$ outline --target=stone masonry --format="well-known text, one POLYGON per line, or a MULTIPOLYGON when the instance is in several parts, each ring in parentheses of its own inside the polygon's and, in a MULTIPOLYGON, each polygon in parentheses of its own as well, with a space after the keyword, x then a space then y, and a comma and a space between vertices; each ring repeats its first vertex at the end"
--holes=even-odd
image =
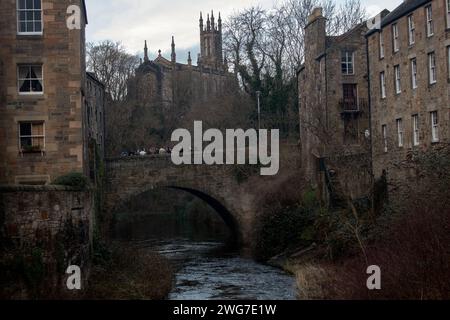
POLYGON ((85 27, 87 19, 83 0, 58 0, 26 1, 35 4, 42 9, 34 11, 37 19, 41 13, 42 32, 19 32, 19 13, 16 0, 3 0, 0 12, 0 170, 0 184, 47 184, 59 176, 73 171, 84 172, 87 153, 84 148, 83 117, 85 86, 85 27), (81 29, 69 30, 65 20, 71 15, 66 12, 70 5, 76 5, 80 8, 81 29), (23 77, 40 79, 31 81, 34 87, 31 91, 23 77), (37 137, 29 138, 30 133, 37 137))
POLYGON ((381 28, 371 30, 368 35, 368 43, 371 95, 373 142, 373 167, 375 179, 386 173, 390 185, 397 185, 416 173, 402 169, 398 165, 407 159, 410 152, 430 150, 435 147, 450 140, 449 62, 450 54, 450 15, 446 14, 449 0, 409 0, 404 2, 397 8, 381 20, 381 28))
POLYGON ((325 194, 329 192, 330 182, 326 178, 331 171, 338 176, 341 186, 353 199, 366 195, 370 186, 370 164, 367 134, 370 130, 369 121, 367 70, 367 53, 365 44, 366 24, 362 23, 344 34, 337 36, 330 36, 326 34, 326 18, 322 14, 322 8, 316 8, 309 18, 305 31, 305 61, 298 72, 298 76, 300 115, 300 136, 302 152, 302 165, 303 173, 310 182, 325 194))

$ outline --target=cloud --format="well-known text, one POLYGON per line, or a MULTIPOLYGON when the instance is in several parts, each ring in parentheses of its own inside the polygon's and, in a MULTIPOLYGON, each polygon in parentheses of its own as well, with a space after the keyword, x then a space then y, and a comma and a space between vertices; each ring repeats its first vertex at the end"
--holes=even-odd
MULTIPOLYGON (((277 0, 211 0, 195 1, 173 0, 108 0, 86 0, 89 22, 87 29, 87 41, 99 41, 107 39, 122 42, 131 54, 142 54, 145 39, 148 43, 150 56, 155 57, 160 48, 166 57, 170 55, 171 36, 175 36, 178 61, 186 61, 188 51, 192 51, 192 57, 195 64, 199 45, 199 29, 198 22, 200 10, 206 13, 214 9, 216 19, 220 10, 224 20, 235 11, 253 5, 260 5, 265 8, 271 8, 277 0)), ((371 13, 383 8, 393 9, 396 5, 400 4, 402 0, 362 0, 365 6, 373 5, 369 8, 371 13)))

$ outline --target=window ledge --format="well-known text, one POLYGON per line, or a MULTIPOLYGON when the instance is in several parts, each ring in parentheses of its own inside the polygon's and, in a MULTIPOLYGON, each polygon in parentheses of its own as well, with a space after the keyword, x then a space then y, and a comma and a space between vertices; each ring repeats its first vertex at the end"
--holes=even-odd
POLYGON ((19 155, 23 158, 26 154, 27 156, 30 155, 41 155, 39 156, 44 157, 46 155, 46 151, 44 150, 29 151, 25 151, 21 150, 20 152, 19 150, 19 155))
POLYGON ((43 33, 37 33, 33 34, 16 34, 16 40, 42 40, 43 38, 43 33))

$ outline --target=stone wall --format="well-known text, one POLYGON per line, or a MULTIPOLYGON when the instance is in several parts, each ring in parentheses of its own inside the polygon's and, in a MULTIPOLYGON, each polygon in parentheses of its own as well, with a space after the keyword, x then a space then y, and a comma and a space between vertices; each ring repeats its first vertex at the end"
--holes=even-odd
MULTIPOLYGON (((416 171, 402 168, 401 164, 407 161, 411 152, 428 152, 441 144, 450 142, 449 76, 448 62, 450 43, 450 35, 445 16, 445 1, 423 1, 420 7, 411 7, 412 11, 396 17, 393 22, 389 15, 383 20, 381 30, 374 30, 368 37, 369 67, 370 71, 373 149, 373 167, 375 178, 380 178, 385 171, 391 189, 397 189, 399 185, 408 183, 409 178, 415 179, 416 171), (436 70, 437 82, 429 84, 429 59, 428 54, 434 52, 436 60, 436 70), (432 132, 431 115, 434 111, 438 112, 439 124, 439 142, 432 142, 432 132), (433 36, 427 36, 426 27, 427 23, 425 6, 432 5, 434 32, 433 36), (409 44, 408 16, 412 16, 415 25, 414 38, 414 43, 409 44), (419 142, 415 145, 413 137, 413 115, 418 115, 419 142), (394 22, 398 27, 398 36, 399 50, 394 53, 392 30, 394 22), (401 92, 397 93, 395 89, 394 66, 400 66, 400 82, 401 92), (417 88, 413 88, 412 81, 412 59, 416 59, 417 67, 417 88), (384 71, 386 82, 386 96, 382 97, 380 75, 384 71), (402 122, 403 144, 399 144, 399 138, 397 122, 400 118, 402 122), (387 151, 385 148, 382 130, 384 124, 387 129, 387 151), (380 36, 384 45, 384 58, 380 54, 380 36)), ((404 8, 409 4, 403 3, 404 8)))
POLYGON ((2 263, 11 266, 8 274, 12 277, 13 287, 6 286, 1 290, 12 290, 7 293, 8 298, 27 298, 39 296, 52 297, 61 297, 61 295, 68 294, 66 284, 67 279, 66 270, 71 264, 81 267, 83 286, 85 286, 88 279, 93 235, 93 195, 87 191, 77 191, 66 187, 46 186, 29 187, 0 187, 0 235, 1 241, 0 254, 2 263), (21 262, 18 266, 17 261, 21 262))
POLYGON ((42 0, 43 34, 27 35, 18 34, 16 4, 16 0, 4 0, 0 10, 0 84, 0 184, 44 184, 72 171, 83 172, 86 155, 84 145, 83 120, 85 73, 85 20, 83 0, 42 0), (42 65, 43 93, 30 92, 27 94, 19 93, 18 65, 42 65), (19 144, 19 125, 24 122, 44 124, 45 144, 32 150, 24 150, 19 144), (68 17, 67 8, 71 5, 78 5, 81 9, 81 29, 68 30, 66 22, 68 17))
POLYGON ((327 198, 326 184, 322 166, 326 164, 328 170, 332 170, 336 172, 343 190, 354 199, 366 196, 370 188, 370 173, 369 142, 365 136, 370 129, 369 119, 367 71, 367 56, 365 35, 367 31, 366 24, 362 23, 345 33, 338 36, 331 36, 326 34, 326 18, 322 14, 322 9, 316 7, 309 19, 305 31, 305 61, 298 73, 300 132, 302 169, 306 179, 315 187, 323 193, 323 198, 327 198), (342 58, 345 53, 353 57, 353 71, 347 74, 342 71, 342 58), (353 99, 345 98, 344 87, 354 88, 355 95, 353 99))

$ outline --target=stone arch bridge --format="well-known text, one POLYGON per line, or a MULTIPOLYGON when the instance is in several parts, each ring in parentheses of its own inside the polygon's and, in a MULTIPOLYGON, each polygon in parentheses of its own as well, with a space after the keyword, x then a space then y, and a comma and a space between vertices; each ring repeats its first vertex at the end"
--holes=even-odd
MULTIPOLYGON (((172 188, 187 192, 201 199, 210 205, 223 219, 233 233, 237 241, 245 248, 251 248, 253 245, 255 221, 260 201, 266 191, 273 191, 274 187, 273 183, 277 180, 277 176, 273 177, 263 177, 255 175, 241 184, 238 180, 239 170, 247 170, 249 167, 221 165, 210 166, 206 165, 185 165, 177 166, 172 163, 170 155, 154 155, 142 157, 129 157, 110 159, 106 160, 105 212, 110 214, 134 197, 151 190, 155 190, 159 188, 172 188)), ((283 168, 282 160, 279 168, 283 168)))

